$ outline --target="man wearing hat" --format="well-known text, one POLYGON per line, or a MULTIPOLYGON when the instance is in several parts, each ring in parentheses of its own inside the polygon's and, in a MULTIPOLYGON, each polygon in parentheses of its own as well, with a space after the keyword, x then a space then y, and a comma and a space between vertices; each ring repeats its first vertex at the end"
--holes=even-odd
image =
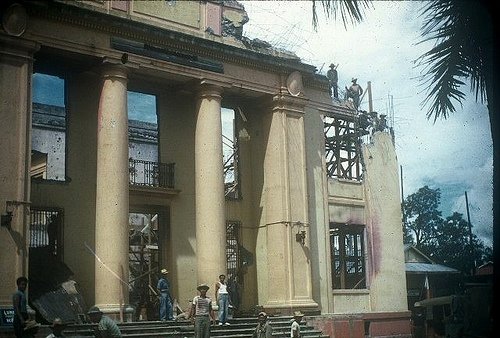
POLYGON ((195 334, 195 338, 210 338, 210 317, 215 325, 215 317, 214 312, 212 308, 212 300, 206 296, 209 286, 205 284, 200 284, 197 288, 200 294, 200 295, 193 298, 191 309, 188 318, 194 318, 195 334))
POLYGON ((54 319, 51 326, 50 326, 52 330, 52 333, 46 336, 46 338, 53 338, 64 337, 66 336, 62 333, 65 326, 62 321, 61 318, 54 318, 54 319))
POLYGON ((252 338, 271 338, 272 336, 272 328, 268 320, 268 315, 264 312, 260 312, 258 315, 258 323, 256 328, 253 333, 252 338))
POLYGON ((121 332, 118 326, 112 319, 107 316, 103 315, 103 312, 96 306, 94 306, 89 309, 88 313, 87 313, 92 323, 98 323, 98 327, 94 330, 95 334, 95 337, 105 338, 116 337, 122 337, 121 332))
POLYGON ((333 63, 332 63, 329 70, 328 70, 326 75, 329 81, 330 94, 333 98, 338 99, 338 74, 337 70, 338 64, 337 66, 333 63))
POLYGON ((384 114, 380 114, 378 121, 378 123, 376 129, 377 131, 381 131, 381 132, 385 131, 388 126, 387 125, 387 121, 386 116, 388 116, 384 114))
POLYGON ((157 285, 157 289, 159 293, 160 300, 159 311, 159 316, 161 321, 173 320, 173 313, 172 300, 170 294, 170 285, 167 276, 168 272, 165 268, 160 271, 161 275, 158 281, 157 285))
POLYGON ((301 337, 300 328, 300 323, 304 315, 300 312, 302 311, 295 311, 294 314, 294 318, 291 326, 291 330, 290 337, 293 338, 299 338, 301 337))
POLYGON ((357 110, 359 106, 360 102, 360 98, 363 93, 363 91, 362 87, 358 84, 357 83, 357 78, 352 78, 352 83, 351 85, 347 90, 349 98, 350 96, 353 100, 354 108, 357 110))

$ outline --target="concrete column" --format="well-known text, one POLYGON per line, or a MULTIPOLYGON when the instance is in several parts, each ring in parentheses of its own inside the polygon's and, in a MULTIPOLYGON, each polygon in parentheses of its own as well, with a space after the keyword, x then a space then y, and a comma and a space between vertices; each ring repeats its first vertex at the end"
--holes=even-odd
POLYGON ((0 227, 0 266, 2 270, 0 274, 0 285, 5 286, 0 289, 0 307, 12 307, 12 292, 16 289, 15 278, 28 274, 29 209, 30 195, 31 135, 31 86, 33 55, 39 47, 36 43, 17 38, 0 35, 0 42, 0 176, 0 214, 4 217, 11 211, 12 218, 7 227, 0 227))
POLYGON ((272 110, 267 117, 265 125, 268 129, 264 160, 264 172, 265 216, 266 226, 261 230, 265 232, 267 251, 267 298, 262 305, 267 311, 274 313, 289 314, 295 310, 300 309, 306 311, 316 310, 318 306, 312 299, 311 264, 309 245, 309 238, 311 233, 309 229, 307 192, 304 126, 304 107, 307 100, 286 95, 278 95, 273 98, 272 110), (305 231, 304 241, 297 241, 297 236, 301 231, 305 231))
POLYGON ((198 279, 198 283, 206 283, 212 286, 217 279, 218 275, 226 272, 226 259, 225 255, 226 237, 226 231, 224 211, 225 200, 224 192, 221 113, 221 87, 205 84, 200 87, 199 97, 197 102, 195 136, 195 171, 196 243, 196 250, 198 279))
POLYGON ((96 216, 95 243, 95 303, 104 312, 117 315, 128 301, 128 287, 129 263, 128 259, 129 241, 129 182, 128 159, 128 125, 127 102, 127 69, 122 65, 105 64, 102 69, 102 86, 98 111, 97 142, 96 216))

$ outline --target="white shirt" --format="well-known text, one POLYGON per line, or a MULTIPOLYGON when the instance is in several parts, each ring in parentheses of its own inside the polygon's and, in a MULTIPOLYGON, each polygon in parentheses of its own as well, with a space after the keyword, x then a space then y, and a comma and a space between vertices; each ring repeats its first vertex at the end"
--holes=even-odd
POLYGON ((221 294, 228 294, 227 288, 227 284, 223 284, 219 282, 219 286, 218 293, 221 294))
POLYGON ((299 338, 300 336, 300 324, 295 320, 294 320, 291 326, 291 330, 290 337, 293 338, 294 336, 294 331, 297 331, 299 338))

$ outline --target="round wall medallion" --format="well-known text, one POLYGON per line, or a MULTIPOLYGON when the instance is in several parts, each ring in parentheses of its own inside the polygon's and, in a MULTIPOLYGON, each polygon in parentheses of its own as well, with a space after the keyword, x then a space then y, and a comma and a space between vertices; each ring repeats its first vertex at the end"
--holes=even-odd
POLYGON ((27 14, 25 8, 19 4, 13 4, 5 11, 2 17, 2 26, 5 31, 10 35, 15 36, 20 36, 25 32, 27 24, 27 14))
POLYGON ((287 81, 287 88, 289 93, 294 96, 298 96, 302 94, 303 92, 303 86, 301 73, 297 71, 294 71, 288 76, 287 81))

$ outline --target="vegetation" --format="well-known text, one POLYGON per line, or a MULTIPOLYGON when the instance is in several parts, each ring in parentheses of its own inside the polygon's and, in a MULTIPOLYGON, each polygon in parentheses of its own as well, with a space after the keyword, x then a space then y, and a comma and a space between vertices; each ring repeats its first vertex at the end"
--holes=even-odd
POLYGON ((404 219, 404 237, 405 243, 412 243, 421 251, 436 262, 459 270, 466 274, 470 274, 475 263, 476 267, 492 259, 492 250, 484 245, 482 241, 469 231, 469 223, 464 219, 462 214, 455 212, 450 216, 443 218, 439 209, 440 201, 440 189, 434 189, 424 186, 415 193, 411 194, 403 201, 404 219))

